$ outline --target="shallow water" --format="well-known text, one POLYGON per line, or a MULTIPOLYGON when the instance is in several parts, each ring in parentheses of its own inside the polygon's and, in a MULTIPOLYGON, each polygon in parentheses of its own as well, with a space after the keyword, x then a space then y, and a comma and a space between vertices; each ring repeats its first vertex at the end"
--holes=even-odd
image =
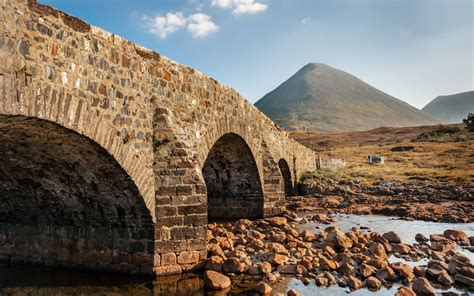
MULTIPOLYGON (((19 265, 9 266, 0 264, 0 295, 98 295, 226 295, 226 293, 214 293, 204 290, 202 280, 198 275, 188 274, 181 276, 171 276, 154 279, 95 273, 68 271, 31 266, 19 265)), ((434 233, 442 233, 447 229, 457 229, 465 231, 469 236, 474 236, 474 223, 466 224, 439 223, 419 221, 411 221, 397 220, 391 217, 366 215, 362 216, 354 215, 337 215, 338 222, 331 223, 346 231, 354 226, 358 227, 362 226, 369 227, 369 231, 386 232, 392 230, 399 234, 403 242, 411 244, 415 242, 414 237, 416 233, 422 233, 427 236, 434 233)), ((347 295, 349 289, 341 288, 336 285, 326 288, 317 287, 313 282, 306 287, 298 278, 283 278, 280 282, 273 284, 274 292, 283 293, 292 288, 296 289, 303 295, 347 295)), ((253 277, 240 277, 233 279, 235 287, 231 291, 227 291, 231 295, 243 294, 252 296, 251 289, 260 279, 253 277)), ((376 292, 370 292, 366 289, 351 292, 350 295, 394 295, 400 285, 396 284, 389 288, 383 288, 376 292)), ((311 222, 299 226, 304 229, 312 229, 316 232, 320 231, 317 227, 324 229, 327 225, 311 222)), ((474 254, 464 250, 460 250, 473 261, 474 261, 474 254)), ((464 289, 456 289, 452 288, 451 291, 471 293, 468 295, 474 295, 474 291, 468 292, 464 289)), ((390 260, 394 262, 400 261, 407 263, 402 259, 391 257, 390 260)), ((416 264, 426 264, 426 260, 416 264)), ((437 290, 441 292, 447 290, 437 290)))

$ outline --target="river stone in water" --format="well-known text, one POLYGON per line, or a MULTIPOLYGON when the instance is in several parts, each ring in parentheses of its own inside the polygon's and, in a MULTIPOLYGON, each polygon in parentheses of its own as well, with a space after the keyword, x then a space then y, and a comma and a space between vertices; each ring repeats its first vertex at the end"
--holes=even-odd
POLYGON ((214 271, 208 270, 204 272, 204 276, 203 278, 206 286, 211 289, 216 290, 220 290, 225 289, 231 286, 231 282, 230 278, 224 275, 214 271))

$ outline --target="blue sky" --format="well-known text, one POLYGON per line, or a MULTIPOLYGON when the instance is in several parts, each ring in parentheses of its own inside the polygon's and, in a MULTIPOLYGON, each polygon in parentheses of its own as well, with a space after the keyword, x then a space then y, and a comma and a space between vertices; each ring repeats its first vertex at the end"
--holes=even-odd
POLYGON ((192 67, 234 88, 252 103, 276 87, 308 62, 321 62, 350 73, 385 92, 420 108, 438 95, 445 95, 474 89, 473 26, 473 1, 467 0, 220 0, 39 0, 43 3, 51 5, 130 40, 152 49, 176 61, 192 67))

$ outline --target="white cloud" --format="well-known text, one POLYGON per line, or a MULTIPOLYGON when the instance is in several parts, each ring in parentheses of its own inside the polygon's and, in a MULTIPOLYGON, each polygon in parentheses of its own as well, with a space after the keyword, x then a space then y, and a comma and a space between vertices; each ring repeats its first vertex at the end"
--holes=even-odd
POLYGON ((153 18, 150 18, 146 16, 144 17, 147 24, 147 27, 150 32, 158 36, 162 39, 164 39, 179 29, 185 26, 186 22, 186 18, 184 17, 182 12, 168 12, 165 16, 157 15, 153 18))
POLYGON ((146 16, 144 18, 148 31, 158 36, 159 38, 164 39, 178 30, 187 26, 188 31, 196 38, 202 38, 219 30, 219 27, 212 21, 210 16, 202 13, 193 14, 187 17, 181 12, 168 12, 165 16, 157 15, 153 18, 146 16))
POLYGON ((193 14, 188 17, 188 24, 187 28, 195 38, 201 38, 206 36, 219 30, 219 26, 218 26, 211 20, 210 16, 207 15, 202 13, 196 13, 198 14, 193 14))
POLYGON ((260 3, 255 0, 212 0, 211 6, 216 6, 220 8, 227 9, 231 9, 233 14, 237 15, 250 14, 254 14, 265 11, 269 7, 265 4, 260 3))
POLYGON ((212 0, 212 1, 211 5, 214 6, 218 6, 218 7, 226 9, 231 8, 231 5, 232 7, 234 1, 232 0, 212 0))

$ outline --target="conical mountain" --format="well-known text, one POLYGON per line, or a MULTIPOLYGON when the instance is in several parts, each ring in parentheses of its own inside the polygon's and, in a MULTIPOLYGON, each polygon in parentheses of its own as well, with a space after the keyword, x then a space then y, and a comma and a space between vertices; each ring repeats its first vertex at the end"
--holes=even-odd
POLYGON ((468 113, 474 113, 474 91, 470 91, 451 95, 439 96, 434 99, 422 109, 424 111, 430 114, 444 123, 460 123, 463 119, 467 117, 468 113))
POLYGON ((368 130, 383 126, 393 126, 391 127, 430 125, 440 123, 435 118, 428 114, 371 86, 352 75, 324 64, 316 63, 309 63, 274 90, 266 95, 255 104, 259 109, 284 129, 288 131, 309 129, 315 131, 345 131, 368 130))

